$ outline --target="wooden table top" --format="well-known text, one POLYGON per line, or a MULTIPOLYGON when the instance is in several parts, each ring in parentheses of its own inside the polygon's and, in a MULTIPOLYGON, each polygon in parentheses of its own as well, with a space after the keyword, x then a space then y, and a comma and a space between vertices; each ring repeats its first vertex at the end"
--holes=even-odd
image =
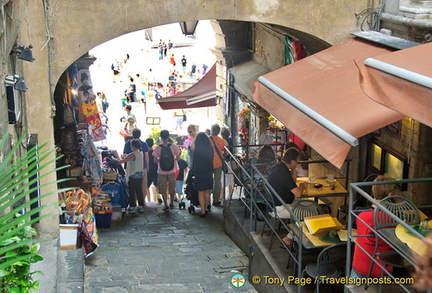
POLYGON ((334 182, 328 182, 327 179, 318 179, 320 178, 315 179, 315 183, 308 183, 310 178, 306 177, 299 177, 296 181, 297 184, 304 183, 307 185, 305 190, 304 190, 301 197, 317 197, 348 196, 348 191, 344 187, 336 178, 334 182), (320 184, 323 186, 319 188, 315 187, 315 184, 320 184))

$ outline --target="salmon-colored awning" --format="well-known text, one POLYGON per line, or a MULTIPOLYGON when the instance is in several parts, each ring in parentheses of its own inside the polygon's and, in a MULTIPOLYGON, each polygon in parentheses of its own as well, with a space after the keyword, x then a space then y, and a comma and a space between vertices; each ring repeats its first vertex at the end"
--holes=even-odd
POLYGON ((399 112, 431 127, 432 127, 432 43, 426 44, 366 59, 365 62, 366 67, 361 67, 360 84, 365 94, 375 101, 383 105, 399 112))
POLYGON ((195 84, 183 92, 179 93, 179 94, 164 98, 159 98, 157 102, 163 110, 171 109, 181 109, 190 108, 205 107, 216 106, 217 102, 216 93, 216 67, 214 64, 213 67, 195 84))
POLYGON ((359 75, 356 64, 362 68, 365 58, 389 53, 388 49, 355 39, 351 39, 262 76, 254 84, 253 98, 256 102, 279 120, 290 130, 297 135, 336 167, 340 168, 347 156, 351 146, 356 146, 358 138, 403 118, 405 116, 373 101, 366 96, 361 89, 358 81, 359 75))

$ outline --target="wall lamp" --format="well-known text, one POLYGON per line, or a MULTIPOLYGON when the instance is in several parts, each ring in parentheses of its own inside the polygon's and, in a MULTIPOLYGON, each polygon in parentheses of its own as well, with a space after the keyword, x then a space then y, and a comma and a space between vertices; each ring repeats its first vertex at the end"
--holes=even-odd
POLYGON ((15 89, 24 92, 28 89, 25 83, 25 82, 24 78, 18 75, 14 74, 15 75, 7 75, 5 78, 5 85, 8 86, 13 86, 14 88, 15 89))
POLYGON ((183 34, 187 36, 190 35, 194 35, 195 33, 196 28, 198 23, 198 21, 186 21, 184 22, 179 22, 181 29, 183 34))
POLYGON ((18 55, 18 59, 20 59, 26 61, 32 62, 35 60, 32 55, 32 51, 31 49, 33 48, 32 45, 27 46, 29 47, 24 47, 23 45, 19 45, 15 47, 15 48, 12 52, 12 53, 16 53, 18 55))
POLYGON ((70 90, 73 95, 78 95, 78 91, 74 88, 71 86, 64 83, 60 81, 58 82, 65 87, 70 90))

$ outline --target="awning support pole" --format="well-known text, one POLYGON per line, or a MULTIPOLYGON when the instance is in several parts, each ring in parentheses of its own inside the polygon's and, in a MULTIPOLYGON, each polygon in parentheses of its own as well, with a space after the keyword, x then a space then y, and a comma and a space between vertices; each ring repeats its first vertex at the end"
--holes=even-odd
POLYGON ((258 81, 283 99, 290 104, 309 117, 314 120, 344 141, 354 147, 358 145, 358 140, 353 136, 332 122, 315 111, 299 101, 294 97, 290 95, 286 92, 262 76, 258 77, 258 81))

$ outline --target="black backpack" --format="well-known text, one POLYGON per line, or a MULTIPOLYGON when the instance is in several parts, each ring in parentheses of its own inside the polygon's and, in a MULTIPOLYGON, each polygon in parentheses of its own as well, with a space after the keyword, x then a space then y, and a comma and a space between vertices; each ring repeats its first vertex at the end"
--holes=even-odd
POLYGON ((174 167, 174 156, 171 150, 171 144, 164 145, 162 144, 160 145, 161 149, 160 162, 159 160, 161 170, 166 171, 171 171, 174 167))

